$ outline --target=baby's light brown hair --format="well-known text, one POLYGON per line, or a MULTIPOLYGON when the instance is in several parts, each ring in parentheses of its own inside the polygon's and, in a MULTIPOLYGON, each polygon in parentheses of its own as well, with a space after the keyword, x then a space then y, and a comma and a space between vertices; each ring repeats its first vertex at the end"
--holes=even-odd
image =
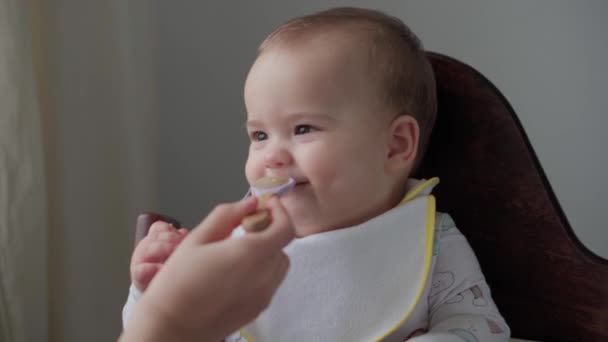
POLYGON ((258 56, 271 47, 289 45, 310 37, 323 34, 331 30, 341 30, 354 35, 364 46, 368 47, 369 64, 379 83, 380 99, 397 115, 409 114, 417 120, 420 130, 418 150, 415 166, 418 165, 426 149, 435 120, 437 107, 435 78, 430 64, 420 41, 412 31, 399 19, 375 10, 348 7, 330 9, 313 14, 292 19, 278 27, 263 41, 258 50, 258 56))

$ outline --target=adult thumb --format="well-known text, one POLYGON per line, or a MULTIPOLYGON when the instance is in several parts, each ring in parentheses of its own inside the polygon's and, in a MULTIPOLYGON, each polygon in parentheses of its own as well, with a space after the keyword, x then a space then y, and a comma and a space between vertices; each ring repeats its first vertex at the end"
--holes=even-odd
POLYGON ((217 205, 200 224, 191 231, 190 235, 190 239, 197 243, 204 244, 223 240, 229 236, 232 232, 241 222, 244 217, 255 212, 257 207, 257 199, 252 196, 238 202, 228 203, 217 205))

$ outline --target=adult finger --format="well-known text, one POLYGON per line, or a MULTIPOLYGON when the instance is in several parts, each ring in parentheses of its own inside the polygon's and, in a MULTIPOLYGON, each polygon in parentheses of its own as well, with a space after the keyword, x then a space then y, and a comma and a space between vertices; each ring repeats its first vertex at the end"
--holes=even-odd
POLYGON ((197 243, 208 243, 222 240, 229 236, 232 231, 239 225, 243 217, 255 212, 257 204, 257 199, 250 197, 241 201, 227 204, 220 204, 195 228, 191 232, 186 238, 197 243))
POLYGON ((264 244, 265 250, 272 251, 280 250, 290 243, 294 239, 295 235, 294 229, 291 220, 289 216, 277 197, 275 195, 267 201, 267 206, 270 210, 272 220, 269 226, 261 232, 255 234, 256 238, 264 244))

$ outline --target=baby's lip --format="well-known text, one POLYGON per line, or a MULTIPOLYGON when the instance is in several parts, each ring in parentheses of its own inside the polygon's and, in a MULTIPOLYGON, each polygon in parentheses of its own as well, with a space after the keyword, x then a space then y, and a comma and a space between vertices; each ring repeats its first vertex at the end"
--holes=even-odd
POLYGON ((267 172, 264 177, 274 177, 286 179, 292 179, 294 182, 293 188, 298 187, 304 186, 310 184, 308 180, 309 179, 304 178, 300 175, 291 175, 287 173, 271 172, 267 172))
POLYGON ((301 177, 296 177, 288 175, 282 174, 274 174, 270 173, 265 175, 267 176, 265 177, 274 177, 286 179, 290 179, 290 178, 294 180, 296 185, 308 183, 308 180, 301 177))

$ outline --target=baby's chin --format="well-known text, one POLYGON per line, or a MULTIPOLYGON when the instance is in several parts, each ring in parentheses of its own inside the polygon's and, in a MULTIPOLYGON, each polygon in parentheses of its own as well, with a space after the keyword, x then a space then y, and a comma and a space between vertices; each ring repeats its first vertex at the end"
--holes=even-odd
POLYGON ((294 223, 294 228, 296 237, 298 238, 302 238, 308 236, 325 232, 337 229, 340 229, 338 228, 327 227, 316 225, 295 225, 294 223))
MULTIPOLYGON (((297 212, 300 210, 290 211, 288 204, 285 207, 291 218, 296 237, 300 238, 310 235, 353 227, 365 223, 377 215, 364 215, 345 217, 330 217, 324 216, 320 213, 302 212, 297 212)), ((300 206, 296 209, 302 209, 300 206)))
POLYGON ((292 217, 292 221, 296 237, 299 238, 330 231, 337 230, 347 227, 345 225, 336 223, 329 222, 322 220, 316 219, 312 219, 309 217, 301 219, 298 219, 298 217, 292 217))

